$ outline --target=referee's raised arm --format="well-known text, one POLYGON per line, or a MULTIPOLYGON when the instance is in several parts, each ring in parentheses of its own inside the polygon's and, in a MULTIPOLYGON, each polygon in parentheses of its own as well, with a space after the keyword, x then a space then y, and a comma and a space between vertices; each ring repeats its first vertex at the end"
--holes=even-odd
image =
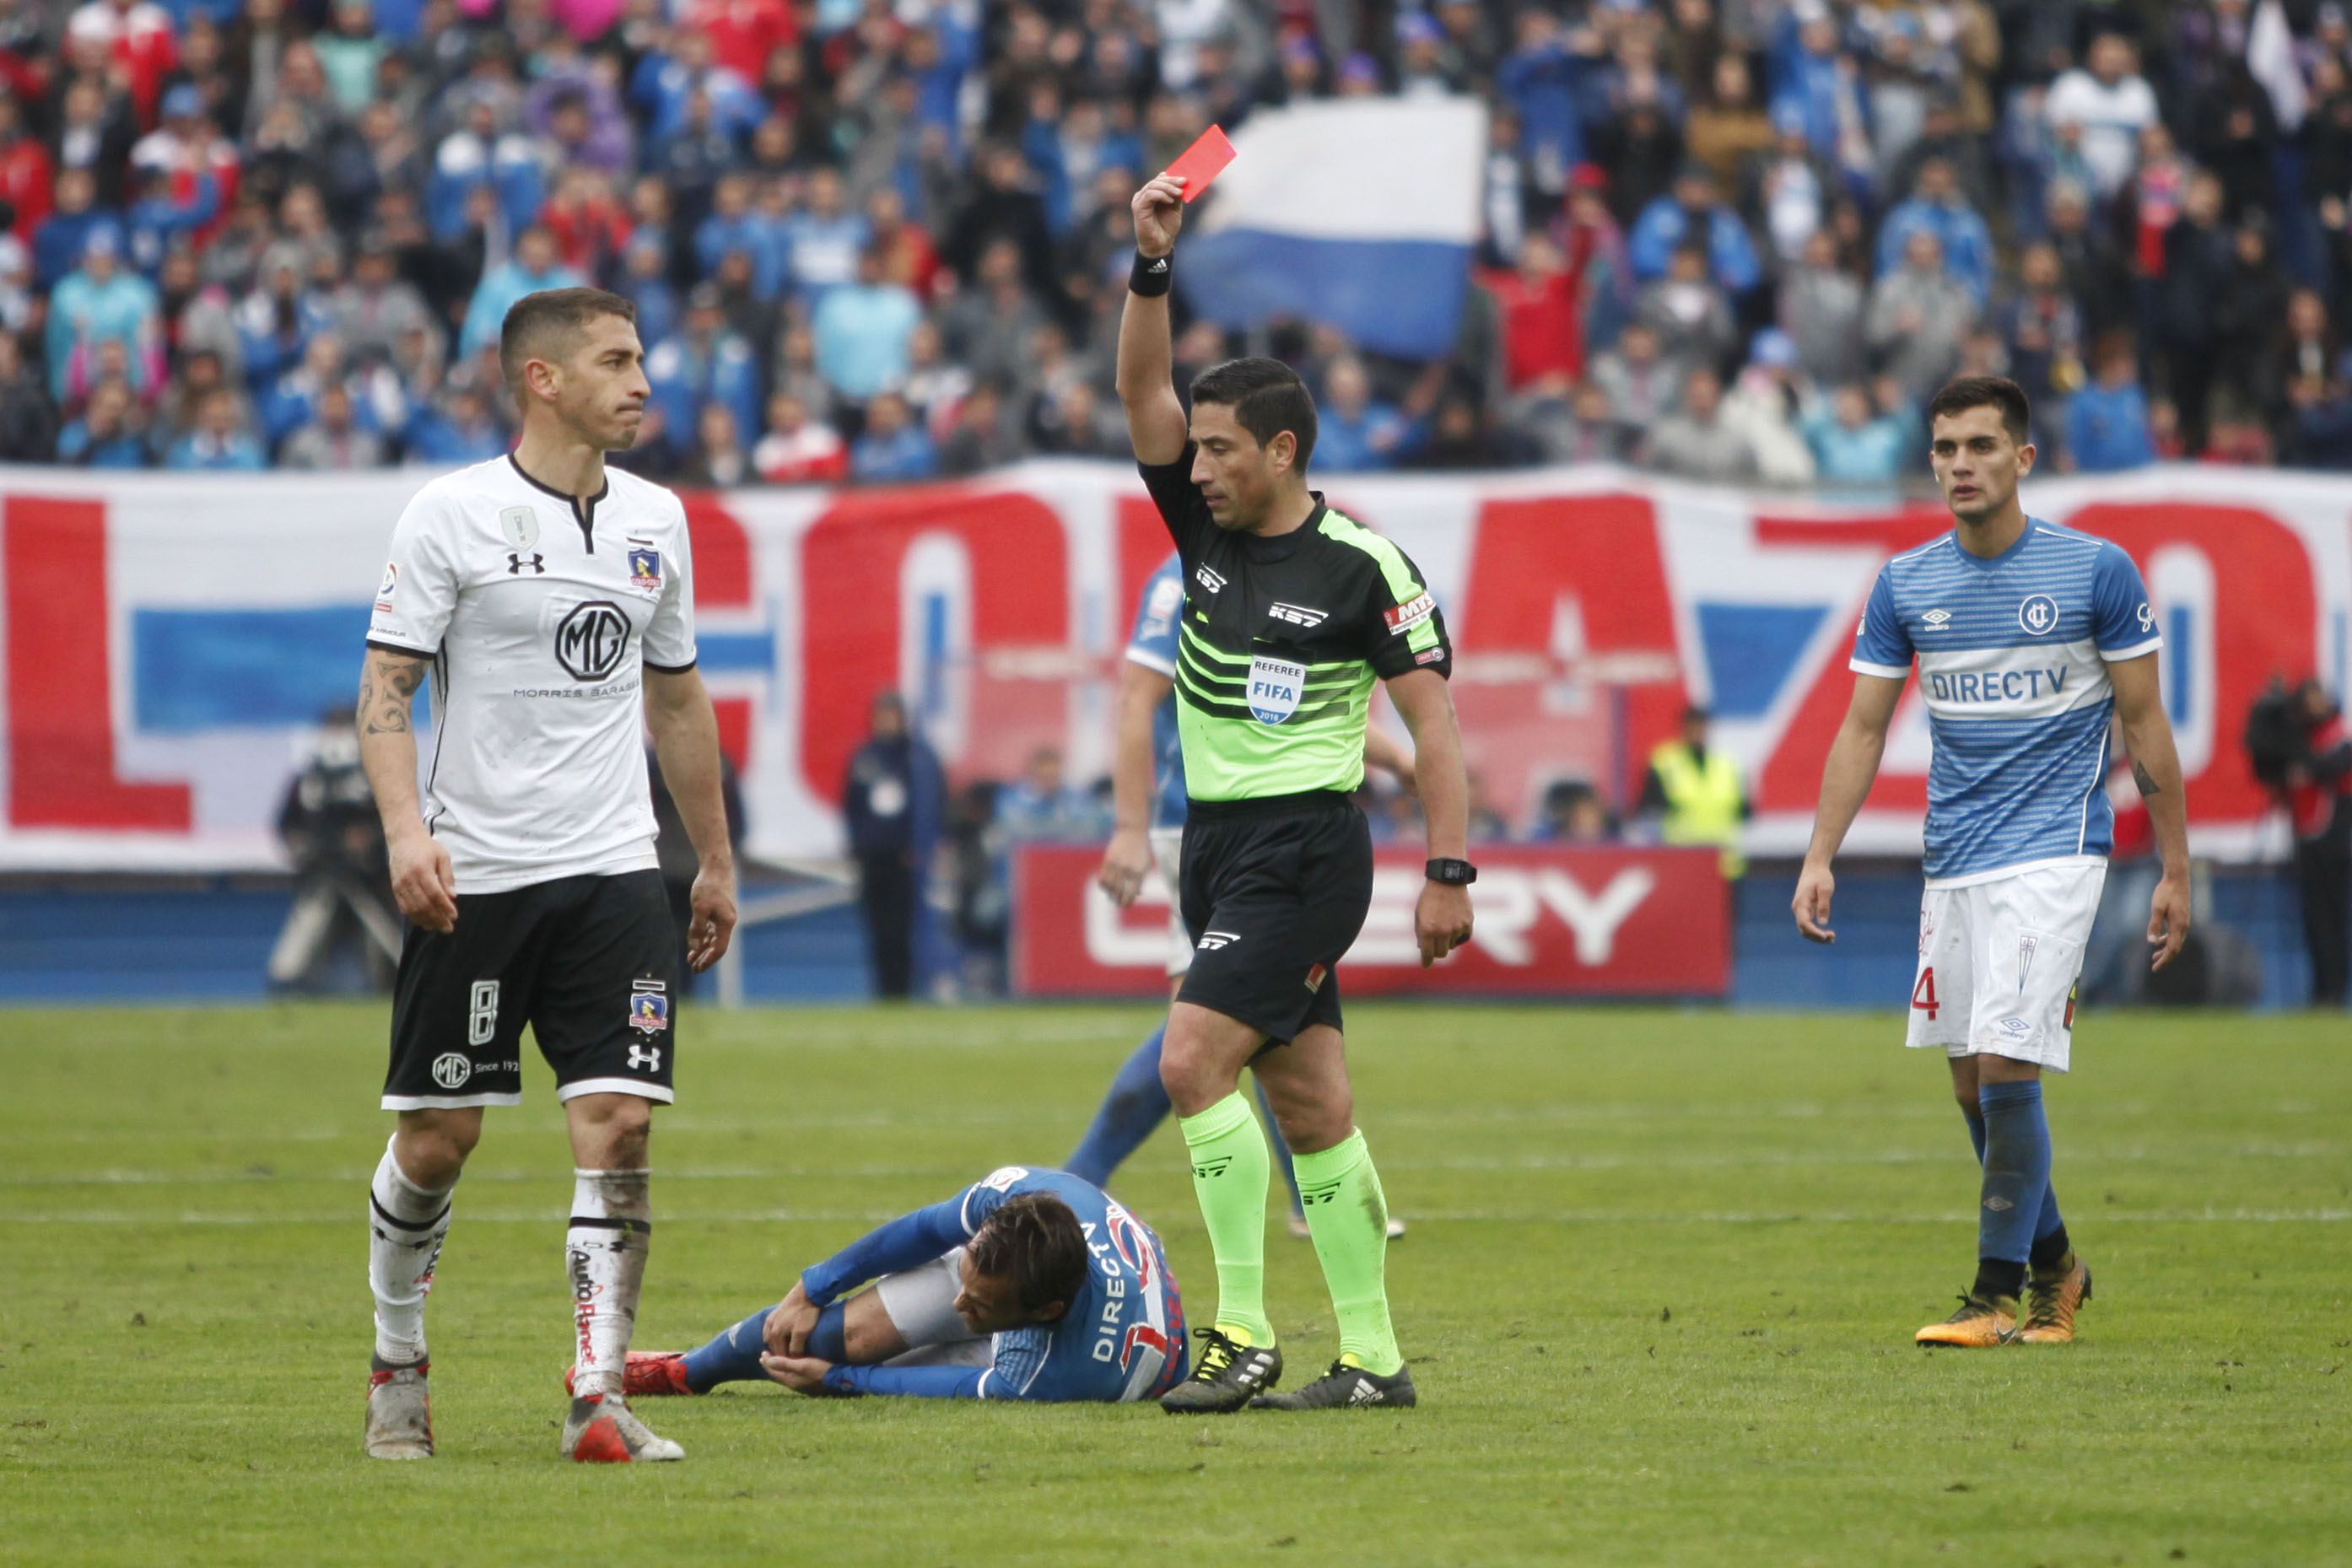
POLYGON ((1150 465, 1171 464, 1182 456, 1189 435, 1188 419, 1172 382, 1172 348, 1168 294, 1171 280, 1172 250, 1182 219, 1181 179, 1160 174, 1144 183, 1132 199, 1132 213, 1138 253, 1124 308, 1118 346, 1116 379, 1138 462, 1150 465))

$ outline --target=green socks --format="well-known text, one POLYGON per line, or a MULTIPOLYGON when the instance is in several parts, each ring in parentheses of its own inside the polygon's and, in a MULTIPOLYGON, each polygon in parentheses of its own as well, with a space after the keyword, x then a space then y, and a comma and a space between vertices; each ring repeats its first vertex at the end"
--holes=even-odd
MULTIPOLYGON (((1276 1338, 1264 1307, 1264 1248, 1270 1168, 1269 1146, 1247 1098, 1238 1091, 1196 1115, 1180 1118, 1179 1124, 1189 1151, 1196 1192, 1216 1261, 1219 1298, 1215 1326, 1239 1343, 1273 1346, 1276 1338)), ((1380 1263, 1374 1257, 1375 1291, 1380 1263)), ((1384 1228, 1375 1241, 1384 1246, 1384 1228)), ((1360 1155, 1360 1136, 1352 1141, 1360 1155)))
POLYGON ((1388 1213, 1382 1190, 1360 1129, 1339 1144, 1319 1153, 1295 1155, 1295 1168, 1302 1204, 1332 1300, 1342 1356, 1378 1376, 1392 1376, 1402 1364, 1390 1317, 1384 1281, 1388 1213))

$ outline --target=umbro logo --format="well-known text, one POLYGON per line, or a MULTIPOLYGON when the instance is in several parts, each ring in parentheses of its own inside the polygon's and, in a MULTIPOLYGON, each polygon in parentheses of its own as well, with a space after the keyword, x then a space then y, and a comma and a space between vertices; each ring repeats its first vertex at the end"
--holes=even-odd
POLYGON ((1195 579, 1208 591, 1213 594, 1220 591, 1226 582, 1224 578, 1203 564, 1196 569, 1195 579))
POLYGON ((508 570, 509 575, 518 575, 525 571, 544 575, 543 555, 537 553, 526 555, 517 552, 509 552, 508 570))
POLYGON ((1239 939, 1239 934, 1213 931, 1205 932, 1198 945, 1200 949, 1205 951, 1216 951, 1239 939))
POLYGON ((1304 627, 1311 628, 1318 625, 1328 618, 1328 612, 1316 609, 1277 601, 1270 607, 1269 614, 1276 619, 1304 627))
POLYGON ((1952 618, 1950 612, 1940 609, 1935 609, 1925 612, 1922 618, 1925 624, 1931 629, 1939 629, 1946 625, 1952 618))

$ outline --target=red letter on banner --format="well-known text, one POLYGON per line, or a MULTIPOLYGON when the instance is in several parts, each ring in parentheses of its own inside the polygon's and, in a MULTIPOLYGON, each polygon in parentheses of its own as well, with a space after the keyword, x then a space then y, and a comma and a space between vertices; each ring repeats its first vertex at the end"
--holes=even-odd
POLYGON ((190 791, 184 784, 125 782, 116 777, 111 721, 106 512, 103 501, 15 496, 5 502, 5 559, 10 823, 16 828, 186 831, 191 822, 190 791))
POLYGON ((898 688, 902 676, 902 579, 911 550, 926 536, 941 536, 960 550, 968 583, 970 648, 947 651, 966 664, 949 674, 966 689, 963 752, 941 760, 989 777, 1012 778, 1036 746, 1063 744, 1067 728, 1067 695, 1076 656, 1070 651, 1067 549, 1061 517, 1045 503, 1026 494, 929 488, 845 494, 811 527, 803 540, 803 769, 808 787, 819 799, 838 803, 849 758, 866 735, 867 706, 878 692, 898 688))
MULTIPOLYGON (((687 514, 693 553, 695 608, 698 611, 751 609, 753 603, 750 538, 740 522, 725 507, 718 494, 691 490, 679 494, 687 514)), ((721 750, 739 771, 746 766, 750 754, 752 704, 747 696, 718 695, 712 699, 721 750)))
POLYGON ((1684 692, 1674 637, 1675 620, 1651 503, 1636 495, 1487 501, 1482 507, 1463 603, 1455 613, 1457 660, 1454 698, 1471 759, 1497 804, 1517 820, 1528 820, 1539 806, 1537 787, 1552 779, 1581 774, 1612 797, 1634 788, 1650 746, 1672 733, 1684 692), (1625 755, 1612 755, 1616 733, 1611 688, 1587 676, 1609 674, 1612 662, 1626 690, 1625 755), (1581 626, 1581 650, 1555 649, 1565 611, 1581 626), (1591 670, 1561 668, 1560 653, 1574 653, 1591 670), (1525 674, 1513 677, 1514 662, 1525 664, 1525 674))

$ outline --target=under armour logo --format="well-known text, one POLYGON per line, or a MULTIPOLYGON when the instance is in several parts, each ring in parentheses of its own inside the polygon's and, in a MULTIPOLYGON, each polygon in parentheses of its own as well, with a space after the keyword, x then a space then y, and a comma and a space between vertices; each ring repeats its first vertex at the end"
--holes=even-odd
POLYGON ((632 1044, 627 1054, 627 1066, 634 1071, 659 1071, 661 1052, 660 1048, 632 1044))
POLYGON ((509 558, 509 564, 507 570, 509 575, 517 575, 527 570, 535 574, 544 574, 543 555, 535 552, 527 556, 510 551, 509 558))

